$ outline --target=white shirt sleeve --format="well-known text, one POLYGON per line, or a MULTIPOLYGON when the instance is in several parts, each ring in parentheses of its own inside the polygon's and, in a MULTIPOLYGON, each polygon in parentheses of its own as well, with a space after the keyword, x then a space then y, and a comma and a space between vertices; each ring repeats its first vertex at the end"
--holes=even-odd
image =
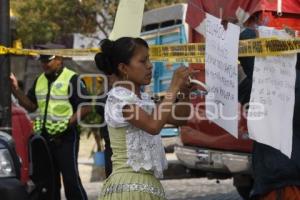
POLYGON ((108 96, 105 107, 105 118, 108 125, 115 128, 128 126, 128 122, 124 119, 123 114, 123 107, 126 105, 136 104, 137 102, 137 96, 131 91, 125 88, 121 87, 116 87, 111 90, 108 94, 108 96))

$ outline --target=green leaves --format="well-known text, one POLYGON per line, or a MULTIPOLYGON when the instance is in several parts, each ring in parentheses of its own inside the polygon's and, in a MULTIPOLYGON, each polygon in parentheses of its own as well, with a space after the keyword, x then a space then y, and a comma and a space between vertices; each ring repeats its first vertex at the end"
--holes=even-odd
POLYGON ((181 3, 186 3, 189 1, 187 0, 146 0, 145 3, 145 9, 146 11, 149 10, 156 8, 162 7, 174 4, 181 3))
POLYGON ((94 33, 98 25, 96 18, 97 13, 101 11, 103 5, 96 0, 82 0, 81 2, 77 0, 32 0, 28 1, 12 0, 11 6, 17 18, 17 36, 22 39, 24 46, 29 46, 35 44, 49 42, 47 41, 55 42, 67 37, 76 32, 83 33, 94 33))
MULTIPOLYGON (((102 31, 107 37, 109 34, 108 30, 112 30, 113 21, 117 8, 119 0, 32 0, 28 1, 20 0, 11 0, 11 7, 17 18, 17 38, 22 39, 23 46, 28 47, 35 44, 39 44, 49 42, 56 42, 61 43, 64 39, 69 37, 74 33, 90 34, 94 33, 98 30, 102 31), (97 21, 97 15, 102 16, 102 21, 97 21)), ((187 2, 187 0, 146 0, 145 9, 146 10, 182 2, 187 2)))

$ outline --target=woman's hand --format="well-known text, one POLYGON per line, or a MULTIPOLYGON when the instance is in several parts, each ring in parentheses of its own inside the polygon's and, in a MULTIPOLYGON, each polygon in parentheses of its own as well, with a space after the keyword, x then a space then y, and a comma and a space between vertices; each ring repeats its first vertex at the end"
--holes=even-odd
POLYGON ((170 88, 171 90, 176 92, 177 93, 178 91, 187 87, 187 84, 189 84, 189 78, 188 80, 189 75, 189 71, 187 67, 181 66, 174 72, 170 86, 170 88))
POLYGON ((184 87, 180 89, 180 93, 184 94, 184 97, 188 97, 194 88, 192 84, 188 83, 184 85, 184 87))
POLYGON ((12 72, 10 76, 10 77, 12 89, 16 91, 17 90, 19 89, 18 82, 14 74, 12 72))

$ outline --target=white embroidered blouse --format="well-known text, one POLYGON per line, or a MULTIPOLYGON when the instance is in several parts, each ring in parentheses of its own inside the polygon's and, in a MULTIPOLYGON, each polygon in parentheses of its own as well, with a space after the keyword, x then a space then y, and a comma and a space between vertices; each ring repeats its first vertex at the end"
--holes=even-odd
POLYGON ((158 178, 163 177, 163 170, 167 168, 167 162, 164 149, 162 143, 160 135, 152 135, 140 129, 135 127, 126 121, 123 117, 122 109, 125 105, 136 104, 148 113, 150 114, 153 110, 155 105, 147 93, 141 93, 141 99, 131 91, 125 88, 121 87, 116 87, 109 91, 107 101, 105 107, 105 118, 108 126, 115 128, 124 127, 126 128, 126 136, 127 154, 128 158, 127 163, 135 171, 139 171, 142 167, 146 170, 150 170, 154 171, 154 175, 158 178))

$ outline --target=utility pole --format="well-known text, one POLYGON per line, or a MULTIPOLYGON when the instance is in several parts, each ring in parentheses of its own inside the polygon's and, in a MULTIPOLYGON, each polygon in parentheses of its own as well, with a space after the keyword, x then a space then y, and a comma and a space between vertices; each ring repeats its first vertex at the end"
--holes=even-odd
MULTIPOLYGON (((11 135, 11 92, 10 77, 9 79, 10 73, 10 60, 9 55, 0 55, 0 130, 3 131, 7 132, 11 135)), ((10 11, 9 0, 0 0, 0 45, 7 47, 10 47, 11 43, 10 38, 10 14, 9 16, 10 11)))

